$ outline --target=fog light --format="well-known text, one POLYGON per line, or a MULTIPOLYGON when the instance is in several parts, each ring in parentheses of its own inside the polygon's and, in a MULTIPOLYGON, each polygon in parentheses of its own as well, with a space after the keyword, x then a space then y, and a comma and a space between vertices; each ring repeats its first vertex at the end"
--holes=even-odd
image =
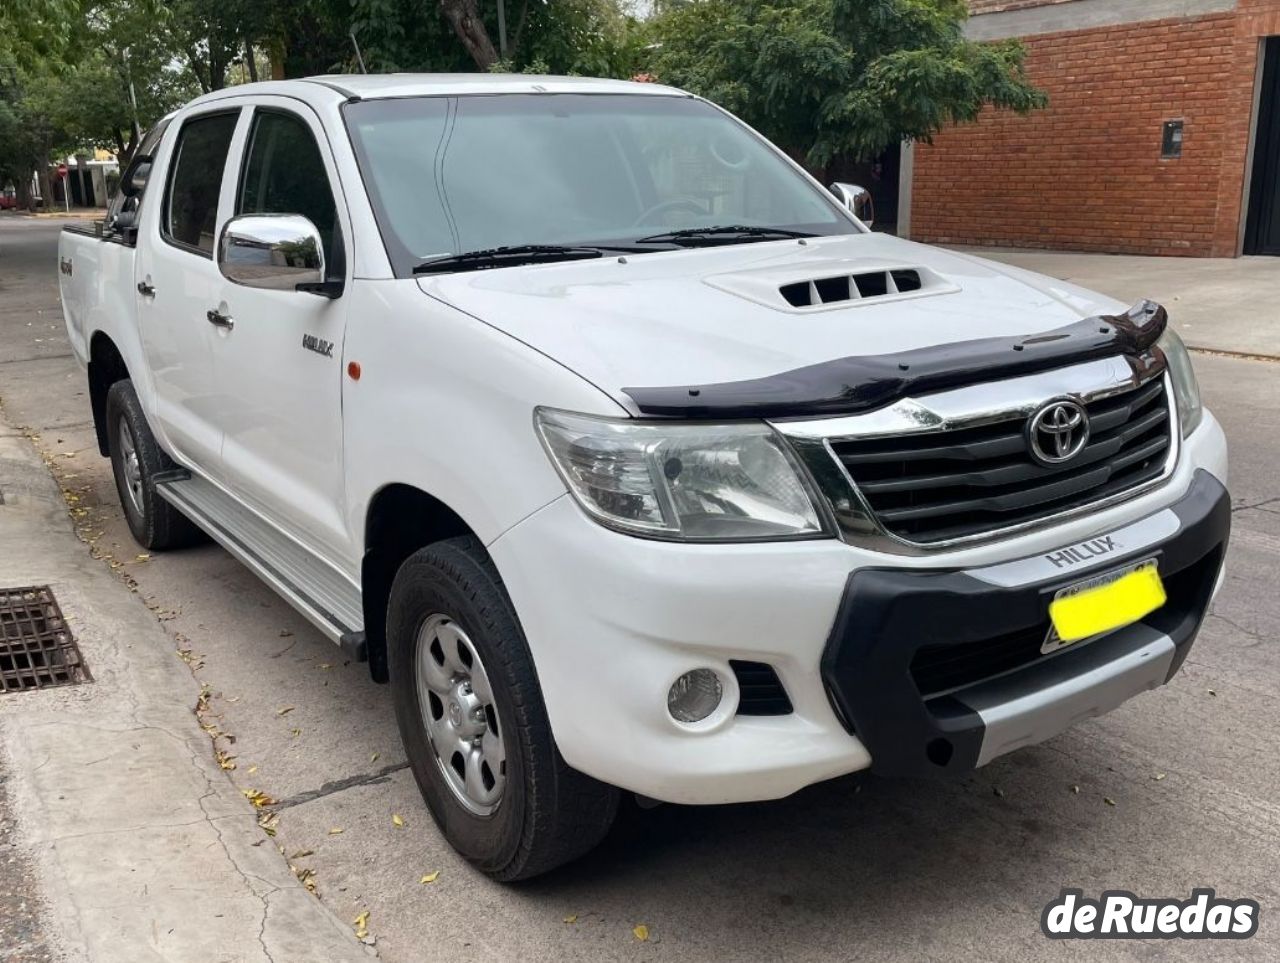
POLYGON ((723 689, 717 673, 709 669, 699 668, 681 675, 670 688, 668 695, 668 709, 671 716, 679 722, 692 723, 701 721, 713 713, 722 699, 723 689))

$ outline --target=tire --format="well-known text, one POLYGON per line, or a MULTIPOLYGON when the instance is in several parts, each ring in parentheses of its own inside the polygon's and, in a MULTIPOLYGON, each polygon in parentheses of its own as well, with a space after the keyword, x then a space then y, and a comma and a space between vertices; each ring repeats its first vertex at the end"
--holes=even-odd
POLYGON ((125 517, 133 537, 142 546, 155 552, 187 546, 204 540, 203 533, 191 522, 155 491, 155 476, 178 468, 161 449, 149 427, 130 380, 125 379, 113 383, 107 394, 105 413, 113 473, 125 517))
POLYGON ((467 536, 439 542, 410 555, 396 575, 389 600, 387 630, 390 679, 401 736, 413 774, 432 816, 451 845, 481 871, 502 883, 525 879, 547 872, 588 852, 607 834, 617 810, 619 791, 568 767, 555 746, 533 662, 515 612, 491 558, 477 539, 467 536), (447 658, 440 658, 450 644, 457 646, 447 658))

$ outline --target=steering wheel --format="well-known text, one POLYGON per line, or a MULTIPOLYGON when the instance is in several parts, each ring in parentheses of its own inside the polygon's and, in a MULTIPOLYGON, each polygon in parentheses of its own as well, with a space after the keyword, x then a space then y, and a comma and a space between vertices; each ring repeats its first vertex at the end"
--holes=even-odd
POLYGON ((646 210, 633 222, 632 227, 648 226, 656 215, 669 211, 683 210, 696 214, 708 214, 709 212, 700 202, 693 198, 681 197, 659 202, 646 210))

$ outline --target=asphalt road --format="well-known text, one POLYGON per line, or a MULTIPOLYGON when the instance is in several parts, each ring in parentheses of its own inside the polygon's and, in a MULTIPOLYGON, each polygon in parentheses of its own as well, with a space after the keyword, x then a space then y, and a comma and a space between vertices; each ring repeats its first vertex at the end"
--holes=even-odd
MULTIPOLYGON (((347 921, 365 909, 382 959, 729 960, 901 960, 1203 957, 1274 959, 1280 956, 1280 887, 1275 872, 1280 856, 1280 604, 1280 363, 1202 356, 1196 358, 1205 396, 1231 436, 1235 529, 1224 590, 1181 675, 1169 685, 1040 746, 1016 753, 956 782, 910 782, 852 777, 813 787, 783 801, 752 805, 631 811, 597 853, 550 877, 517 887, 500 887, 472 873, 442 842, 403 767, 388 695, 236 562, 213 545, 140 561, 121 519, 107 464, 95 454, 83 382, 61 334, 53 251, 58 224, 0 217, 0 398, 9 421, 35 429, 65 488, 76 496, 84 533, 109 565, 131 578, 211 692, 209 721, 236 740, 221 742, 235 766, 227 777, 279 800, 275 840, 298 867, 311 870, 320 897, 347 921), (1115 942, 1082 946, 1048 942, 1039 931, 1040 911, 1064 887, 1183 897, 1200 885, 1262 903, 1261 932, 1247 943, 1115 942), (638 923, 649 929, 645 943, 633 934, 638 923)), ((1280 349, 1279 314, 1268 319, 1280 349)))

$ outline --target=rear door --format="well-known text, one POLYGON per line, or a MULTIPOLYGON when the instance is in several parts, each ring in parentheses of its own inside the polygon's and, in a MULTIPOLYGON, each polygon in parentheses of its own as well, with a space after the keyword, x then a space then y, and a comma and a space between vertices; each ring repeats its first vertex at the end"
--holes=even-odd
POLYGON ((227 332, 211 323, 210 312, 219 305, 223 281, 214 260, 217 227, 231 145, 241 110, 237 107, 207 110, 182 117, 164 172, 162 203, 155 203, 159 183, 148 184, 149 203, 143 206, 138 248, 136 283, 140 335, 154 384, 153 426, 178 460, 210 476, 219 476, 222 430, 216 409, 215 347, 227 332))
MULTIPOLYGON (((343 513, 344 491, 342 432, 343 343, 349 297, 331 298, 307 292, 253 288, 225 281, 219 295, 235 326, 215 343, 218 384, 214 393, 218 422, 222 430, 222 460, 226 483, 240 498, 330 561, 353 558, 343 513)), ((351 232, 324 130, 309 107, 287 98, 256 96, 235 148, 238 158, 229 217, 244 214, 294 214, 306 216, 320 231, 328 276, 350 284, 343 242, 351 232)))

